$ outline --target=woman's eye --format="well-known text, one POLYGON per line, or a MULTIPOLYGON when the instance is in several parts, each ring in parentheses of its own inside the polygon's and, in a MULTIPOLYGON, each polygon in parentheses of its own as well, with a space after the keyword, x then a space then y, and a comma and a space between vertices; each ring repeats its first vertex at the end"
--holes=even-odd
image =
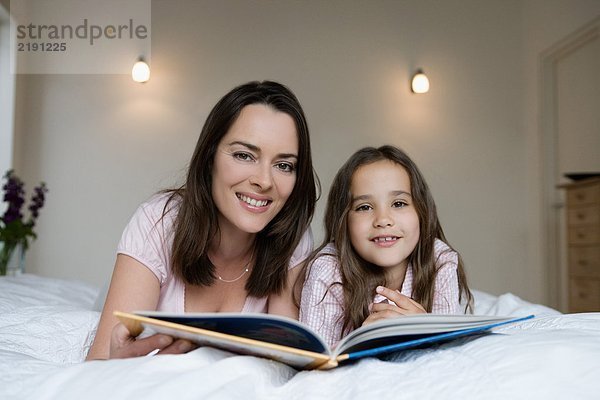
POLYGON ((393 203, 393 207, 398 208, 400 208, 408 206, 408 205, 409 204, 404 201, 396 201, 393 203))
POLYGON ((356 210, 354 211, 367 211, 371 209, 371 207, 370 206, 365 204, 366 205, 360 205, 354 209, 356 210))
POLYGON ((281 163, 277 163, 275 167, 284 172, 291 172, 295 171, 295 165, 290 163, 283 162, 281 163))
POLYGON ((244 161, 249 161, 253 160, 253 158, 251 154, 243 152, 237 152, 233 154, 233 157, 236 159, 244 161))

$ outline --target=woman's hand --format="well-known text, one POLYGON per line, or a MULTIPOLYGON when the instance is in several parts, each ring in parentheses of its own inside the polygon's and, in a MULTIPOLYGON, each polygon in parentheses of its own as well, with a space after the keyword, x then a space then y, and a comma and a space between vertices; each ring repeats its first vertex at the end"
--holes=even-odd
POLYGON ((425 309, 417 302, 410 298, 394 290, 382 286, 378 286, 376 292, 396 304, 392 304, 384 302, 372 304, 370 308, 371 313, 365 320, 362 325, 364 326, 383 319, 396 318, 405 315, 426 313, 425 309))
POLYGON ((85 360, 93 360, 113 358, 126 358, 146 355, 158 349, 161 354, 176 354, 188 352, 196 347, 188 340, 177 340, 167 335, 155 335, 144 338, 137 338, 131 335, 125 326, 120 323, 114 315, 114 310, 156 310, 160 293, 160 284, 155 275, 145 266, 138 261, 126 255, 118 254, 117 259, 111 283, 93 344, 85 360))
POLYGON ((125 358, 143 356, 148 354, 155 350, 159 350, 158 354, 179 354, 188 352, 196 348, 194 344, 188 340, 180 339, 175 340, 173 337, 162 334, 156 334, 145 338, 137 339, 131 336, 128 330, 123 324, 119 323, 114 328, 112 332, 110 347, 110 358, 125 358))

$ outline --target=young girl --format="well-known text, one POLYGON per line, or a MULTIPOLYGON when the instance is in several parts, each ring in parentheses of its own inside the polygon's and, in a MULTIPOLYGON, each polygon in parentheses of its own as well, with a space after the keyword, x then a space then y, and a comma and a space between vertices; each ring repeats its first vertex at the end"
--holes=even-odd
POLYGON ((379 148, 364 148, 353 154, 336 175, 329 194, 325 218, 325 241, 306 262, 307 269, 300 305, 300 320, 318 331, 332 347, 344 336, 358 327, 383 319, 419 313, 451 314, 471 309, 472 296, 468 288, 461 258, 447 243, 437 215, 435 204, 425 180, 415 164, 403 151, 391 146, 384 146, 379 148), (464 298, 466 302, 465 310, 460 309, 460 301, 464 298))

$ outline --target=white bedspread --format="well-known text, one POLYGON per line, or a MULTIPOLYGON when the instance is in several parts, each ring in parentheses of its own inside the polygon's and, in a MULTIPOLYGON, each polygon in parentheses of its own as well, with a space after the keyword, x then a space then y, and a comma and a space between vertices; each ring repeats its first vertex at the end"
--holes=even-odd
POLYGON ((431 348, 394 353, 384 360, 368 359, 330 371, 298 371, 277 362, 246 356, 240 356, 210 348, 201 348, 185 355, 144 357, 134 359, 82 362, 92 340, 99 313, 91 310, 99 291, 81 283, 25 275, 17 278, 0 278, 0 399, 200 399, 240 398, 245 399, 446 399, 600 399, 600 313, 563 315, 549 308, 525 302, 510 293, 498 297, 476 291, 476 314, 515 315, 536 314, 538 318, 497 330, 495 334, 452 342, 431 348))

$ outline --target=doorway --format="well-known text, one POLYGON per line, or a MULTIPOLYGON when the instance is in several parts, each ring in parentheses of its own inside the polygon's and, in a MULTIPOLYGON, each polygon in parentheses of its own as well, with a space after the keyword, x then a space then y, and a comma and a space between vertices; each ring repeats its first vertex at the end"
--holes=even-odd
POLYGON ((540 121, 541 133, 543 231, 545 235, 543 248, 545 264, 548 270, 549 305, 566 313, 568 304, 564 196, 563 191, 556 186, 569 181, 564 174, 578 172, 600 172, 600 75, 600 16, 592 21, 541 54, 541 106, 540 121))

